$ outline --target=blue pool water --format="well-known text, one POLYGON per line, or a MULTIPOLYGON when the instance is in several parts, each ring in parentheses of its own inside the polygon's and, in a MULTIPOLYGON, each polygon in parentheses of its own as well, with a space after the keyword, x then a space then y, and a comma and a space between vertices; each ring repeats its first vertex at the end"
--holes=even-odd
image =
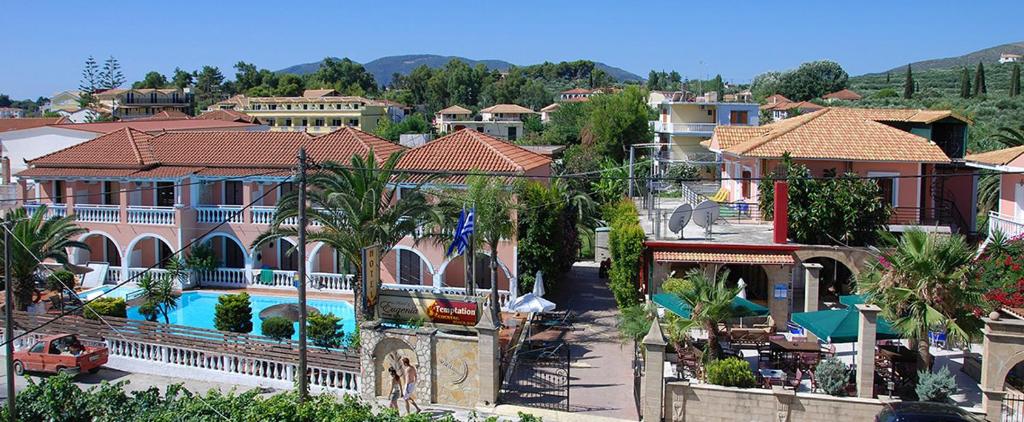
MULTIPOLYGON (((178 300, 178 307, 172 311, 169 317, 169 323, 174 324, 209 329, 215 329, 214 324, 215 307, 218 302, 218 297, 223 293, 199 292, 184 292, 178 300)), ((340 318, 345 333, 352 333, 355 329, 354 308, 346 301, 336 300, 308 299, 307 304, 323 313, 331 313, 340 318)), ((262 323, 258 315, 264 309, 273 305, 298 302, 297 298, 278 296, 263 296, 250 294, 253 328, 252 334, 262 335, 261 327, 262 323)), ((138 307, 130 307, 127 312, 128 319, 145 320, 145 317, 138 312, 138 307)), ((295 324, 296 333, 292 338, 298 340, 298 323, 295 324)), ((163 322, 162 318, 158 321, 163 322)))
POLYGON ((140 290, 136 287, 132 286, 123 286, 115 288, 113 285, 105 285, 77 293, 79 297, 84 300, 90 300, 102 295, 103 297, 124 298, 130 293, 140 290))

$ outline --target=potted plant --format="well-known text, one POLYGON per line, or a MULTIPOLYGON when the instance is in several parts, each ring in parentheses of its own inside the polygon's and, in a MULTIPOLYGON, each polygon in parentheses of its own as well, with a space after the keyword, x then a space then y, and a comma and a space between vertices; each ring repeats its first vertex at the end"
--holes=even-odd
POLYGON ((200 287, 199 278, 199 274, 203 272, 213 271, 217 266, 215 255, 212 247, 208 241, 191 247, 188 256, 183 260, 179 258, 171 259, 167 266, 172 274, 177 274, 177 278, 183 290, 196 288, 200 287))

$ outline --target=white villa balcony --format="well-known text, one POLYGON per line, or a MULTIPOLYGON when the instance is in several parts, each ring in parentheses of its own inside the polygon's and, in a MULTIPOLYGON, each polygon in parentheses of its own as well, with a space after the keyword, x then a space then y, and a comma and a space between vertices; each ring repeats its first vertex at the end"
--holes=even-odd
POLYGON ((198 223, 211 223, 218 224, 223 222, 234 223, 243 223, 244 220, 241 206, 227 205, 201 205, 196 207, 196 219, 198 223))
MULTIPOLYGON (((67 213, 66 206, 62 204, 47 204, 47 210, 45 218, 60 217, 64 217, 67 213)), ((38 203, 26 203, 24 207, 29 215, 34 214, 37 209, 42 205, 38 203)))
POLYGON ((80 204, 74 204, 74 213, 77 217, 77 221, 99 223, 120 223, 120 205, 102 205, 80 204))
MULTIPOLYGON (((233 288, 260 288, 294 290, 295 286, 297 271, 283 270, 268 270, 237 268, 217 268, 211 271, 202 272, 197 275, 199 283, 203 286, 233 288), (270 277, 266 278, 262 276, 264 271, 270 271, 270 277)), ((312 272, 307 275, 307 286, 310 291, 341 293, 352 293, 353 275, 333 273, 312 272)))
POLYGON ((693 135, 710 136, 712 135, 717 124, 715 123, 667 123, 660 121, 654 121, 654 131, 660 133, 667 133, 681 135, 693 135))
POLYGON ((175 211, 174 207, 149 206, 127 206, 127 223, 132 224, 157 225, 175 225, 175 211))
POLYGON ((1024 221, 1018 220, 1006 215, 1001 214, 997 212, 990 212, 989 219, 989 239, 991 240, 995 233, 996 232, 1002 232, 1007 239, 1024 235, 1024 221))

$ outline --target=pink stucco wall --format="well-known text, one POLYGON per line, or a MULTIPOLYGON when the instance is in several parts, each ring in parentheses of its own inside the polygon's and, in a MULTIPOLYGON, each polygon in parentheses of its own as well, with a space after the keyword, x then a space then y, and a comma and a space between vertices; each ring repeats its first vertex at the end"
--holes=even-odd
MULTIPOLYGON (((1018 202, 1024 205, 1024 198, 1016 198, 1016 193, 1019 189, 1018 186, 1024 184, 1024 174, 1001 174, 1001 180, 999 209, 999 213, 1007 216, 1014 217, 1015 215, 1018 202)), ((1024 215, 1017 217, 1024 218, 1024 215)))

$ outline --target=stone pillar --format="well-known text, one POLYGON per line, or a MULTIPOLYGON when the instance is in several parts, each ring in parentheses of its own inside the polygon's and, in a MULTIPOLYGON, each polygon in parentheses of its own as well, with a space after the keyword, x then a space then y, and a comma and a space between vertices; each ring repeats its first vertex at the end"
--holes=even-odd
POLYGON ((820 272, 823 266, 815 263, 803 263, 804 271, 804 291, 805 295, 804 300, 804 312, 813 312, 818 310, 819 285, 820 281, 820 272))
POLYGON ((478 382, 479 394, 478 403, 483 406, 492 407, 496 405, 500 386, 499 381, 501 377, 499 360, 500 356, 498 332, 500 328, 493 319, 489 309, 482 309, 480 319, 475 327, 478 334, 478 382))
POLYGON ((643 341, 646 352, 644 362, 644 373, 641 388, 641 398, 642 420, 647 421, 661 421, 664 396, 664 369, 666 341, 663 335, 659 321, 655 319, 643 341))
POLYGON ((792 266, 788 265, 764 265, 762 266, 769 280, 768 287, 768 308, 776 330, 783 331, 787 330, 787 324, 790 318, 791 310, 792 282, 792 266), (777 286, 780 291, 785 291, 785 297, 776 297, 776 292, 777 286))
POLYGON ((857 396, 863 398, 873 398, 875 364, 876 324, 878 314, 881 310, 877 305, 859 304, 855 306, 859 313, 858 336, 856 355, 856 374, 857 396))
POLYGON ((75 197, 74 195, 75 191, 75 184, 78 182, 71 180, 67 180, 64 184, 64 201, 66 208, 67 215, 74 214, 75 197))

